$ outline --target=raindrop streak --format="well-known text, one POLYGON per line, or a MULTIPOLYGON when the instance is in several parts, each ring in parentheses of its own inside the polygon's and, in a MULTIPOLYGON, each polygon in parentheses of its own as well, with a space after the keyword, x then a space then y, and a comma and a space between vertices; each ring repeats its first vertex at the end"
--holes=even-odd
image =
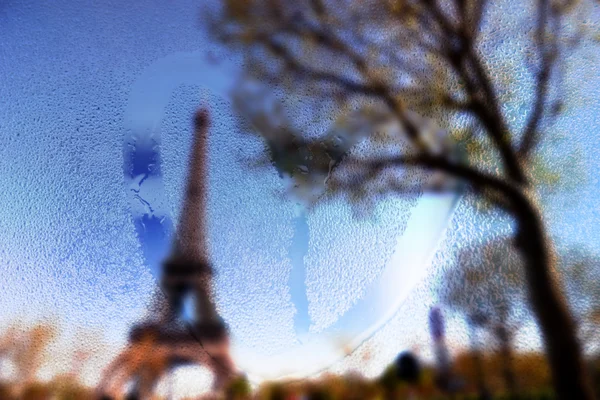
POLYGON ((133 146, 127 141, 124 151, 125 162, 124 166, 126 179, 131 182, 138 182, 128 186, 130 197, 139 201, 147 211, 134 215, 134 224, 145 260, 148 264, 155 279, 159 279, 160 266, 161 262, 168 253, 169 247, 169 238, 173 229, 171 221, 166 215, 156 215, 151 203, 140 194, 143 183, 149 179, 163 180, 160 168, 160 155, 156 146, 146 146, 142 143, 133 146))
POLYGON ((304 260, 309 248, 309 228, 307 218, 306 211, 302 209, 293 221, 294 225, 294 233, 291 246, 289 247, 288 254, 292 264, 292 269, 289 277, 288 284, 290 289, 291 299, 296 309, 296 313, 294 319, 294 328, 298 338, 302 343, 304 335, 308 334, 311 321, 308 310, 308 299, 306 293, 306 269, 304 260))

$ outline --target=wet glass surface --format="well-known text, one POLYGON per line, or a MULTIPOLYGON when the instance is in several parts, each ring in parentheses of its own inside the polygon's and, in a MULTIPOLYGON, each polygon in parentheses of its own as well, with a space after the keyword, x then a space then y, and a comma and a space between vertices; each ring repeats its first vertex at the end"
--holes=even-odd
MULTIPOLYGON (((338 199, 308 212, 283 195, 286 187, 275 168, 258 172, 245 167, 244 158, 261 153, 265 145, 256 137, 243 133, 232 112, 229 92, 239 71, 239 60, 222 56, 222 51, 209 42, 196 20, 196 1, 135 3, 56 0, 48 5, 33 1, 0 3, 0 263, 0 321, 7 324, 16 319, 27 323, 50 317, 71 333, 81 328, 101 332, 113 349, 125 343, 130 325, 146 317, 180 209, 192 134, 191 117, 201 103, 212 111, 209 151, 208 237, 212 261, 216 270, 215 290, 218 310, 231 329, 233 352, 240 367, 255 378, 306 375, 331 365, 369 338, 372 346, 381 348, 406 327, 414 308, 423 311, 433 300, 429 290, 436 278, 428 265, 445 266, 460 241, 467 242, 498 226, 507 231, 512 228, 504 216, 494 215, 484 223, 473 215, 473 204, 458 203, 458 195, 420 197, 417 201, 391 197, 377 206, 372 218, 356 220, 349 205, 338 199)), ((600 241, 597 179, 586 171, 598 171, 598 68, 586 68, 584 56, 573 67, 582 69, 590 86, 586 101, 560 123, 560 129, 574 136, 573 142, 543 150, 550 165, 564 151, 578 150, 577 161, 586 167, 576 195, 558 195, 545 205, 552 234, 596 246, 600 241), (590 127, 573 133, 568 130, 571 125, 590 127)), ((409 345, 400 338, 391 348, 378 351, 381 360, 409 345)), ((106 352, 88 374, 91 382, 114 353, 106 352)), ((350 364, 361 365, 357 354, 350 364)), ((69 341, 78 333, 65 334, 69 341)))

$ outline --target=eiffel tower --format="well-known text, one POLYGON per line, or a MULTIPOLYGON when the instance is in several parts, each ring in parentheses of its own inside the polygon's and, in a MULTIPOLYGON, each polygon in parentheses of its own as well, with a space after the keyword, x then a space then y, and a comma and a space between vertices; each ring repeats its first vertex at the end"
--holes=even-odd
POLYGON ((201 365, 210 369, 214 375, 213 388, 214 393, 221 392, 235 375, 235 367, 229 351, 229 336, 227 327, 218 314, 213 300, 212 285, 213 270, 208 260, 206 234, 207 140, 209 121, 208 110, 202 109, 196 113, 194 120, 194 136, 183 206, 170 255, 163 264, 160 286, 162 290, 156 293, 155 306, 150 311, 152 317, 131 329, 127 348, 108 366, 98 388, 100 400, 122 398, 127 384, 132 382, 135 389, 125 398, 144 400, 150 399, 160 378, 176 367, 187 365, 201 365), (183 316, 183 306, 186 299, 193 299, 195 307, 192 322, 185 322, 183 316))

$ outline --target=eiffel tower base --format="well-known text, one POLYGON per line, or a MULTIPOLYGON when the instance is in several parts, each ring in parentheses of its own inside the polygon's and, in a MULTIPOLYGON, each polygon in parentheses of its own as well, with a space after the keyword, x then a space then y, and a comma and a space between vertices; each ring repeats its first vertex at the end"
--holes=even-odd
POLYGON ((129 345, 109 366, 103 379, 98 388, 97 398, 103 400, 131 399, 150 400, 157 384, 163 376, 179 366, 198 365, 208 368, 213 374, 213 395, 222 394, 232 380, 237 376, 234 364, 229 353, 229 335, 226 325, 219 321, 196 324, 189 329, 178 326, 164 327, 157 323, 146 323, 135 326, 130 333, 129 345), (126 385, 131 381, 135 382, 134 391, 124 396, 123 393, 126 385))

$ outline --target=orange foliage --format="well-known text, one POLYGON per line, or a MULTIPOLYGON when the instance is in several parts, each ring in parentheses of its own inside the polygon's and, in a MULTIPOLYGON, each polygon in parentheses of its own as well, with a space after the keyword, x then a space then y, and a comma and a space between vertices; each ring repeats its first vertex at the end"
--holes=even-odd
MULTIPOLYGON (((518 391, 529 392, 533 390, 545 389, 551 387, 551 379, 549 367, 544 355, 540 353, 529 352, 527 353, 515 353, 512 363, 512 367, 517 380, 518 391)), ((503 363, 501 355, 497 353, 486 353, 482 355, 483 373, 487 384, 492 393, 502 393, 507 391, 502 373, 503 363)), ((457 355, 453 362, 453 372, 467 381, 469 391, 475 391, 476 373, 472 354, 467 352, 457 355)))

